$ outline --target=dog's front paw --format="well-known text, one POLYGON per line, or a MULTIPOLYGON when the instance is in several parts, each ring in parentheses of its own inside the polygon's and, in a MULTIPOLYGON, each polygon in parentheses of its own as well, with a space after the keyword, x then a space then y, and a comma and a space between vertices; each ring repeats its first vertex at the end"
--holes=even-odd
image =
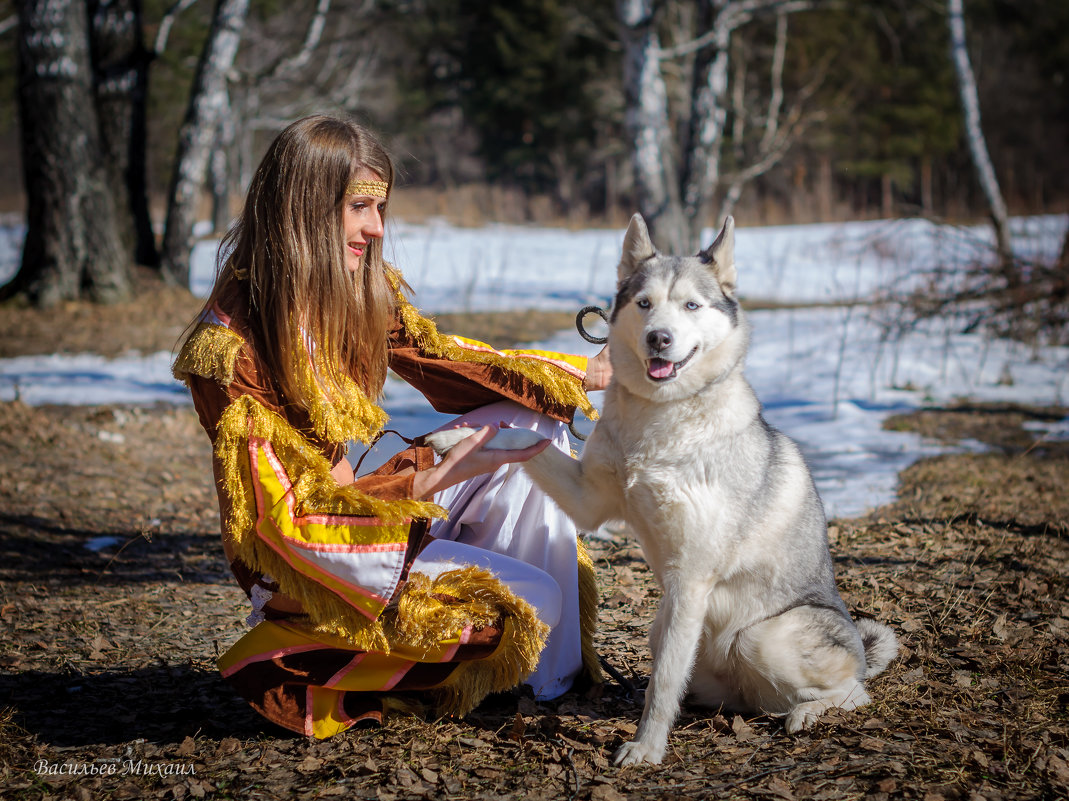
POLYGON ((445 429, 428 434, 424 438, 424 442, 431 447, 441 456, 445 455, 456 445, 463 440, 475 433, 476 429, 468 427, 456 427, 458 428, 445 429))
MULTIPOLYGON (((492 439, 482 447, 492 450, 521 450, 534 445, 546 438, 540 434, 526 428, 500 428, 492 439)), ((445 429, 428 434, 424 438, 425 443, 433 448, 442 457, 460 442, 475 433, 477 429, 469 427, 458 427, 450 429, 445 429)))
POLYGON ((490 441, 483 447, 494 450, 522 450, 541 442, 545 437, 533 430, 522 428, 501 428, 490 441))
POLYGON ((623 745, 616 751, 613 761, 615 765, 623 767, 644 762, 652 764, 661 764, 665 751, 666 743, 653 744, 636 739, 623 745))
POLYGON ((818 720, 820 715, 828 708, 828 704, 818 700, 799 704, 792 709, 787 715, 784 724, 786 730, 789 734, 793 734, 813 726, 818 720))

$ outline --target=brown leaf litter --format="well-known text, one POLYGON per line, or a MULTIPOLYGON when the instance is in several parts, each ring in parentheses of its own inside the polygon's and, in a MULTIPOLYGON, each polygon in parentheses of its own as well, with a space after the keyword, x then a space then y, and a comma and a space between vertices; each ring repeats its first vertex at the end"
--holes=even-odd
POLYGON ((584 800, 709 798, 822 799, 1051 799, 1069 796, 1069 513, 1069 456, 1065 443, 1049 442, 1020 423, 1066 415, 1064 410, 976 407, 934 411, 895 423, 931 436, 985 438, 996 450, 927 460, 902 473, 899 501, 863 518, 833 521, 830 531, 839 585, 851 610, 892 624, 902 643, 901 657, 869 685, 874 704, 851 712, 829 711, 812 730, 789 736, 778 719, 687 706, 672 732, 664 765, 619 769, 611 765, 612 751, 634 734, 650 664, 646 637, 659 598, 635 541, 625 534, 589 543, 602 589, 597 649, 621 679, 542 703, 521 692, 492 697, 464 719, 389 718, 383 727, 360 728, 321 743, 274 729, 236 697, 215 671, 214 658, 240 636, 248 609, 221 555, 208 444, 190 407, 37 407, 0 403, 0 786, 4 799, 158 799, 267 798, 584 800))

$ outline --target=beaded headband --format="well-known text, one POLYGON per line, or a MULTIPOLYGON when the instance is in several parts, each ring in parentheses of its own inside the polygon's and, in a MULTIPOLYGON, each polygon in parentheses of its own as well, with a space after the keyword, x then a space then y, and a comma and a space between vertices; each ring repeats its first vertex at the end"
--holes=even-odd
POLYGON ((347 186, 346 193, 353 195, 362 195, 375 197, 384 199, 387 198, 389 187, 388 182, 371 180, 360 180, 351 182, 347 186))

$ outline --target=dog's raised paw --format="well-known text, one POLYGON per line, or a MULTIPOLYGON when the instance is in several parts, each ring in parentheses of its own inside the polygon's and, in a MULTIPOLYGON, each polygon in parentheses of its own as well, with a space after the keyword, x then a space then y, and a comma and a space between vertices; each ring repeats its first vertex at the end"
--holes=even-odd
MULTIPOLYGON (((489 442, 482 447, 493 450, 521 450, 534 445, 546 438, 532 430, 521 428, 501 428, 489 442)), ((477 429, 469 427, 459 427, 450 429, 445 429, 426 435, 423 440, 439 454, 443 456, 460 442, 475 433, 477 429)))
POLYGON ((660 764, 663 758, 665 748, 664 744, 656 747, 638 740, 633 740, 621 746, 616 752, 613 759, 615 765, 623 767, 644 762, 651 764, 660 764))

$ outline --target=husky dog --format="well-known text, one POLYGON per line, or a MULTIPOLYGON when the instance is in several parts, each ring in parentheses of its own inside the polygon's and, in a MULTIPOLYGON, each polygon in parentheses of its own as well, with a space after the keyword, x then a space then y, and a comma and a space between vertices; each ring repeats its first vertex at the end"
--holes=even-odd
MULTIPOLYGON (((551 447, 523 464, 534 479, 582 529, 593 530, 609 519, 624 519, 634 532, 664 593, 649 637, 654 664, 636 737, 616 751, 615 764, 660 763, 684 693, 701 704, 785 717, 785 729, 792 733, 812 724, 829 707, 853 709, 871 701, 862 682, 880 673, 897 654, 897 641, 890 628, 869 619, 852 620, 836 588, 822 505, 797 445, 763 420, 760 404, 742 372, 750 328, 735 296, 734 223, 730 216, 712 246, 694 257, 673 257, 656 252, 642 218, 635 214, 627 228, 610 319, 609 342, 613 376, 605 395, 603 412, 578 461, 551 447)), ((539 438, 530 431, 502 430, 488 447, 523 448, 539 438)), ((472 431, 450 430, 431 436, 428 442, 444 451, 472 431)))

